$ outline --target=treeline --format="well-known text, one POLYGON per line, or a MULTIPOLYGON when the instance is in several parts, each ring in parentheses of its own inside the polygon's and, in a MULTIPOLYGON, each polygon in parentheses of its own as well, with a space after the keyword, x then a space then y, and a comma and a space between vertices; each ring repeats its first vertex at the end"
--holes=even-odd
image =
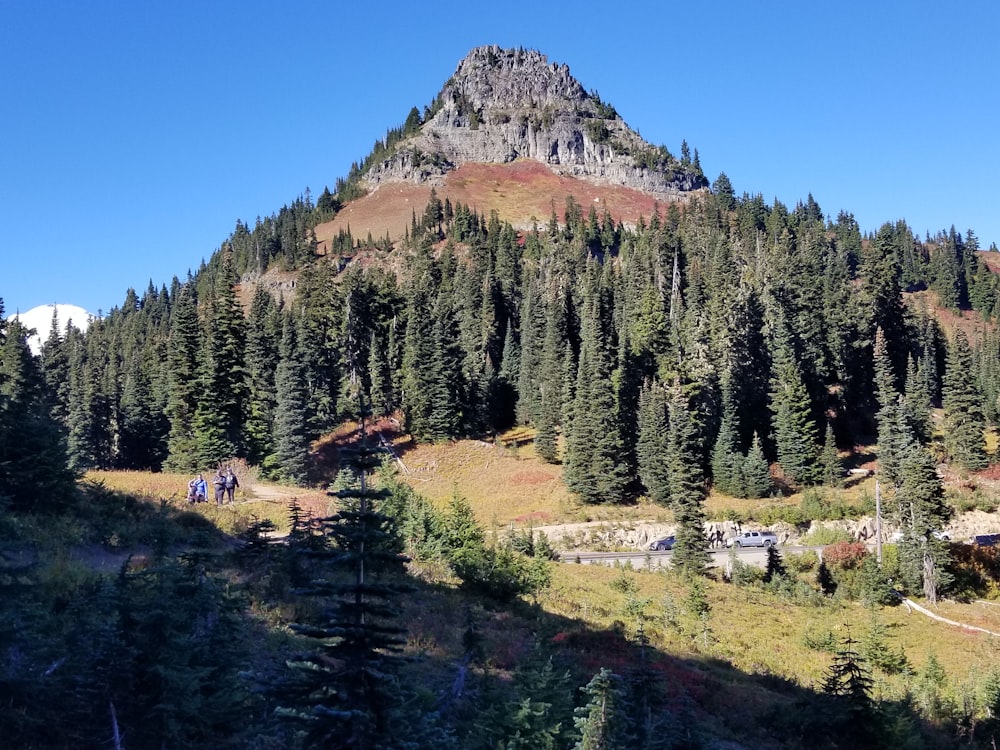
POLYGON ((492 435, 516 423, 535 426, 537 451, 547 460, 564 462, 568 485, 587 502, 621 502, 644 492, 663 502, 667 491, 656 477, 671 400, 692 411, 698 457, 719 488, 734 495, 759 496, 775 491, 767 464, 778 461, 781 481, 792 487, 836 481, 836 447, 869 442, 885 425, 878 415, 905 403, 910 434, 925 446, 930 442, 929 409, 944 404, 948 429, 942 455, 972 470, 985 465, 982 429, 998 420, 1000 341, 991 324, 998 312, 998 280, 979 256, 976 236, 949 231, 921 241, 900 221, 864 237, 850 213, 827 221, 812 197, 792 209, 751 196, 736 197, 722 175, 712 195, 661 210, 630 228, 569 198, 560 214, 526 232, 434 195, 394 249, 342 233, 332 252, 317 256, 311 227, 328 213, 302 198, 252 229, 242 224, 195 275, 127 299, 84 333, 51 331, 39 358, 54 417, 65 429, 72 466, 193 470, 237 455, 288 481, 309 481, 308 445, 342 420, 341 398, 351 371, 381 415, 401 414, 409 431, 423 441, 492 435), (977 312, 983 334, 970 341, 959 333, 949 342, 929 311, 904 303, 903 293, 924 288, 953 310, 977 312), (301 270, 293 294, 281 298, 246 284, 274 265, 301 270), (358 253, 377 260, 353 263, 358 253))

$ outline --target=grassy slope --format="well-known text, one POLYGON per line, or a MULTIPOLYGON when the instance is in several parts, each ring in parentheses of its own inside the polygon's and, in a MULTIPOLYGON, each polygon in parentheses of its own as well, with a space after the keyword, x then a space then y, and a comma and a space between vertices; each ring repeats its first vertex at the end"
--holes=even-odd
MULTIPOLYGON (((477 210, 480 215, 488 218, 492 210, 497 210, 500 219, 520 228, 530 228, 534 220, 544 229, 553 211, 562 219, 567 197, 573 196, 586 215, 592 204, 600 217, 607 208, 616 222, 634 224, 640 216, 648 220, 654 210, 656 199, 639 191, 616 185, 597 185, 579 179, 558 175, 545 165, 531 160, 521 160, 506 164, 465 164, 446 175, 435 189, 439 200, 450 199, 453 204, 460 202, 477 210)), ((364 240, 369 232, 376 241, 387 234, 394 239, 401 238, 410 225, 414 211, 419 219, 428 201, 431 184, 385 183, 367 195, 348 204, 334 220, 317 226, 315 232, 322 252, 325 242, 341 231, 349 230, 356 239, 364 240)))
MULTIPOLYGON (((668 624, 668 598, 681 608, 687 589, 670 574, 570 565, 557 565, 552 588, 540 595, 537 605, 549 620, 550 638, 566 632, 605 631, 633 637, 641 620, 646 634, 662 653, 709 670, 720 669, 732 680, 732 668, 741 674, 778 676, 808 689, 820 682, 831 655, 806 647, 805 636, 830 631, 838 640, 849 634, 858 639, 870 630, 872 613, 855 604, 838 600, 800 606, 761 590, 711 582, 708 593, 712 609, 709 644, 668 624), (629 597, 616 579, 629 578, 632 599, 646 601, 639 614, 627 606, 629 597)), ((456 492, 468 498, 486 527, 597 519, 626 521, 664 517, 665 511, 646 504, 623 508, 581 506, 563 488, 559 468, 537 460, 530 446, 512 449, 470 440, 439 445, 399 447, 409 473, 403 476, 420 492, 442 506, 456 492)), ((186 476, 134 472, 95 472, 88 476, 115 489, 127 490, 199 514, 229 533, 245 527, 251 518, 270 518, 283 527, 292 496, 321 513, 327 500, 323 493, 269 488, 248 482, 235 507, 218 509, 211 503, 190 508, 179 495, 186 476)), ((1000 656, 1000 644, 985 635, 962 631, 897 607, 878 612, 890 635, 890 647, 903 649, 913 666, 918 670, 932 650, 956 684, 982 673, 1000 656)), ((411 645, 418 650, 458 659, 461 624, 455 621, 456 593, 444 594, 438 585, 442 570, 416 568, 415 572, 434 583, 438 601, 429 596, 409 617, 411 645)), ((943 616, 1000 632, 1000 606, 943 602, 937 609, 943 616)), ((532 628, 513 613, 491 612, 487 619, 508 624, 495 626, 493 648, 513 665, 517 660, 519 631, 532 628)), ((904 681, 902 677, 881 678, 878 687, 891 697, 901 695, 904 681)), ((716 509, 737 501, 715 497, 716 509)), ((859 493, 869 489, 865 483, 844 493, 859 493)))

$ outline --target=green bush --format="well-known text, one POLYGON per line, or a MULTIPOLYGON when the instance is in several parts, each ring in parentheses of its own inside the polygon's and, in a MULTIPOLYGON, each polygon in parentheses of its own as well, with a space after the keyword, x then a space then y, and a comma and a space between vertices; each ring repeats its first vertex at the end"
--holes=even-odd
POLYGON ((852 535, 844 529, 823 527, 817 527, 804 536, 799 540, 801 545, 825 546, 841 542, 851 542, 853 539, 852 535))
POLYGON ((789 553, 785 555, 785 563, 788 569, 793 572, 799 574, 809 572, 814 570, 818 567, 819 561, 818 554, 812 550, 808 550, 801 553, 789 553))
POLYGON ((838 642, 833 632, 829 628, 815 627, 811 627, 803 633, 802 642, 805 647, 813 650, 831 653, 835 653, 839 646, 838 642))

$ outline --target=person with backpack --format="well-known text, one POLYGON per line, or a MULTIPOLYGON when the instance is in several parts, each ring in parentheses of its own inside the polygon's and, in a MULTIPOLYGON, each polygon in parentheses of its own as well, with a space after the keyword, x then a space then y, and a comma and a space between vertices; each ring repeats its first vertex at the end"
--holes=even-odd
POLYGON ((226 480, 220 467, 212 481, 214 488, 216 504, 220 506, 224 503, 226 480))
POLYGON ((207 497, 207 485, 206 481, 200 472, 196 477, 189 481, 188 486, 188 494, 187 498, 189 503, 205 502, 207 497))
POLYGON ((233 504, 235 489, 240 486, 237 478, 231 467, 227 467, 225 477, 225 488, 229 504, 233 504))

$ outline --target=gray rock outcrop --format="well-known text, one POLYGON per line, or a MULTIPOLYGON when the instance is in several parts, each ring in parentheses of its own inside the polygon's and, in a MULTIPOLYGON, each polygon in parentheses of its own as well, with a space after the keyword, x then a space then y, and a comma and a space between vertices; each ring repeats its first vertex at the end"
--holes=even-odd
POLYGON ((537 51, 486 46, 474 49, 461 62, 427 111, 419 132, 394 143, 389 157, 370 166, 362 178, 370 189, 386 181, 439 182, 442 175, 464 163, 508 163, 517 159, 532 159, 546 164, 559 173, 600 183, 622 185, 667 197, 708 186, 704 175, 690 165, 683 165, 663 148, 649 145, 595 94, 588 94, 565 65, 551 64, 537 51))

